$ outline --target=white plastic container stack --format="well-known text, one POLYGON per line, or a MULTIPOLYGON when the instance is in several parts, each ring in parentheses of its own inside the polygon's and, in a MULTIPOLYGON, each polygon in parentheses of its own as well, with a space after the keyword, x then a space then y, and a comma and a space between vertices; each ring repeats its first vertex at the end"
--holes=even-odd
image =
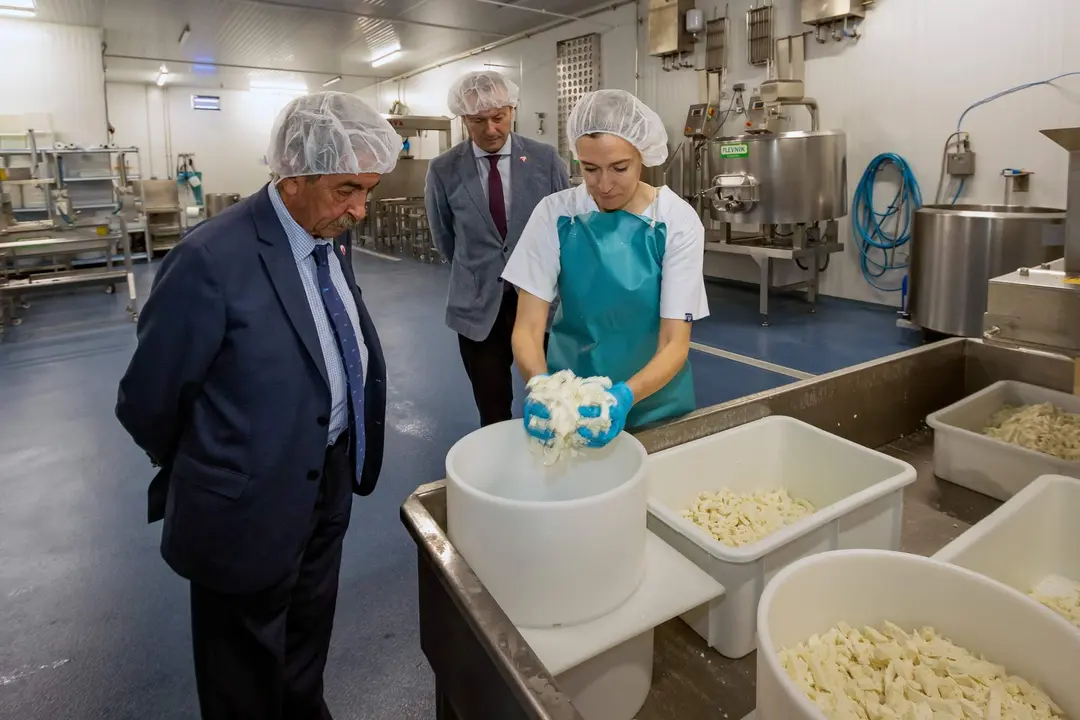
POLYGON ((1080 462, 1060 459, 981 434, 992 414, 1006 405, 1017 406, 1049 402, 1067 412, 1080 413, 1080 397, 1028 384, 1012 381, 1000 381, 960 401, 929 415, 926 423, 935 430, 934 449, 934 473, 940 478, 1001 500, 1007 500, 1039 476, 1046 474, 1059 474, 1080 478, 1080 462))
POLYGON ((644 574, 646 531, 645 448, 633 437, 624 433, 602 451, 593 451, 548 467, 531 449, 519 419, 487 427, 462 438, 446 455, 448 537, 514 624, 525 628, 575 624, 600 617, 620 606, 636 590, 644 574))
POLYGON ((1047 475, 1038 478, 1003 505, 937 553, 934 558, 978 572, 1027 594, 1052 576, 1080 583, 1080 480, 1054 475, 1047 475))
POLYGON ((916 472, 909 464, 856 444, 789 417, 774 416, 763 419, 652 455, 648 459, 649 529, 693 561, 727 589, 724 596, 681 616, 692 628, 725 657, 743 657, 756 647, 756 612, 759 599, 768 580, 786 565, 804 556, 836 549, 860 548, 899 549, 904 487, 916 480, 916 472), (739 493, 786 488, 792 496, 808 499, 818 511, 758 542, 735 549, 716 541, 710 534, 680 515, 700 493, 727 487, 739 493))
POLYGON ((854 626, 880 626, 888 620, 908 630, 929 626, 965 649, 1005 666, 1008 672, 1036 684, 1061 706, 1069 718, 1080 717, 1080 685, 1077 681, 1077 670, 1080 666, 1080 634, 1074 633, 1067 622, 1011 588, 969 570, 912 554, 878 551, 845 551, 817 555, 797 561, 776 575, 764 591, 758 612, 760 648, 757 657, 756 720, 825 720, 825 716, 802 692, 781 667, 777 653, 834 627, 842 621, 854 626))

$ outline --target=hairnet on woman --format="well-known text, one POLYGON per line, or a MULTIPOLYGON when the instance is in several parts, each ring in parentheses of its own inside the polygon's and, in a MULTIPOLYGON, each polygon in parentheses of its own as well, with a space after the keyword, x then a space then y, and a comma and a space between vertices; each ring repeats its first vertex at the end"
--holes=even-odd
MULTIPOLYGON (((534 210, 502 277, 520 290, 520 300, 513 338, 515 358, 525 378, 567 369, 579 376, 607 376, 613 381, 610 430, 597 436, 582 430, 591 447, 605 446, 622 431, 687 413, 695 408, 692 377, 688 360, 692 322, 709 315, 703 276, 704 227, 693 207, 666 187, 655 188, 641 181, 642 168, 661 165, 668 156, 667 133, 658 115, 633 95, 623 90, 601 90, 585 95, 571 111, 566 128, 585 183, 547 197, 534 210), (549 305, 557 295, 561 299, 545 357, 544 334, 549 305)), ((531 427, 532 416, 545 417, 546 409, 536 401, 526 400, 525 423, 528 433, 546 440, 544 432, 531 427)), ((583 416, 600 412, 596 407, 582 409, 583 416)))

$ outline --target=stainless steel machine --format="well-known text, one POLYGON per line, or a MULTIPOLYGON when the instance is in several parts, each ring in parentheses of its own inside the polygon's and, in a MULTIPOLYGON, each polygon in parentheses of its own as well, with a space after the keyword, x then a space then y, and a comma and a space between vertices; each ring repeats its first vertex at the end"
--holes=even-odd
POLYGON ((1069 152, 1068 188, 1064 238, 1064 258, 1034 267, 1024 267, 990 281, 984 323, 984 338, 991 343, 1038 349, 1073 358, 1076 362, 1074 392, 1080 392, 1080 127, 1041 131, 1069 152))
POLYGON ((915 212, 909 273, 910 285, 908 308, 912 321, 921 328, 953 336, 981 337, 983 332, 983 316, 987 308, 987 284, 992 278, 1020 267, 1037 266, 1062 256, 1066 211, 1052 208, 991 205, 928 205, 915 212))
POLYGON ((229 207, 238 203, 242 199, 240 194, 236 193, 208 193, 206 196, 206 214, 207 218, 213 217, 219 214, 229 207))
POLYGON ((772 290, 805 290, 813 313, 822 271, 827 267, 829 254, 842 251, 837 220, 848 213, 846 135, 839 130, 820 131, 817 102, 803 93, 804 37, 799 35, 776 41, 777 77, 764 82, 746 105, 746 133, 722 137, 708 134, 711 106, 692 106, 685 129, 688 137, 708 137, 702 153, 681 176, 690 176, 702 214, 714 226, 707 229, 706 251, 750 257, 760 271, 759 310, 763 326, 768 326, 769 296, 772 290), (776 260, 793 261, 808 274, 804 279, 777 288, 772 284, 776 260), (808 112, 810 131, 797 129, 796 109, 802 107, 808 112))

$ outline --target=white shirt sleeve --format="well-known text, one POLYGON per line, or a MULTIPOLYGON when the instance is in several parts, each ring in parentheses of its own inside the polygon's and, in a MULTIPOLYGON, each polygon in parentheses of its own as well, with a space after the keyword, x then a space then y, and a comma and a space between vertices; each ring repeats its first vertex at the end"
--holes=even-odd
POLYGON ((509 260, 502 275, 505 281, 549 303, 555 299, 561 266, 560 259, 560 246, 557 227, 557 205, 553 200, 554 196, 548 196, 538 203, 529 219, 509 260))
MULTIPOLYGON (((662 267, 660 315, 662 319, 687 320, 701 320, 709 315, 703 272, 705 229, 693 207, 678 197, 671 194, 665 198, 663 217, 667 230, 665 254, 662 267)), ((661 189, 666 194, 671 192, 661 189)))

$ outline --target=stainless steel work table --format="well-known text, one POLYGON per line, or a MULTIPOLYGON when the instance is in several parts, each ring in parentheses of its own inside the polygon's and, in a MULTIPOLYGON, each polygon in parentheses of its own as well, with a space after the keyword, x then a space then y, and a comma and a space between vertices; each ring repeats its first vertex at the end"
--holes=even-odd
POLYGON ((127 310, 136 321, 139 310, 134 279, 130 235, 122 222, 120 232, 101 235, 84 228, 52 233, 36 231, 25 236, 0 237, 0 333, 5 324, 19 324, 21 319, 15 317, 16 304, 26 308, 25 298, 39 292, 50 292, 67 287, 84 286, 105 286, 111 293, 117 284, 123 285, 128 293, 127 310), (17 260, 30 258, 61 257, 71 258, 80 253, 104 250, 104 268, 45 270, 33 267, 20 268, 16 264, 17 260), (122 257, 121 267, 116 267, 114 257, 119 253, 122 257), (20 274, 27 276, 20 279, 13 277, 20 274))
MULTIPOLYGON (((1072 392, 1073 362, 1062 357, 986 345, 979 341, 958 339, 945 341, 709 408, 669 424, 637 434, 650 453, 678 445, 772 414, 791 416, 906 461, 916 468, 919 479, 905 491, 902 549, 929 556, 998 506, 999 501, 934 478, 932 466, 933 436, 923 421, 929 413, 999 380, 1012 379, 1072 392)), ((423 485, 402 505, 402 520, 417 543, 421 644, 436 677, 437 715, 440 720, 580 720, 580 716, 447 538, 444 482, 423 485)), ((739 720, 755 708, 755 656, 730 661, 712 650, 678 618, 656 628, 653 689, 636 720, 739 720)))

